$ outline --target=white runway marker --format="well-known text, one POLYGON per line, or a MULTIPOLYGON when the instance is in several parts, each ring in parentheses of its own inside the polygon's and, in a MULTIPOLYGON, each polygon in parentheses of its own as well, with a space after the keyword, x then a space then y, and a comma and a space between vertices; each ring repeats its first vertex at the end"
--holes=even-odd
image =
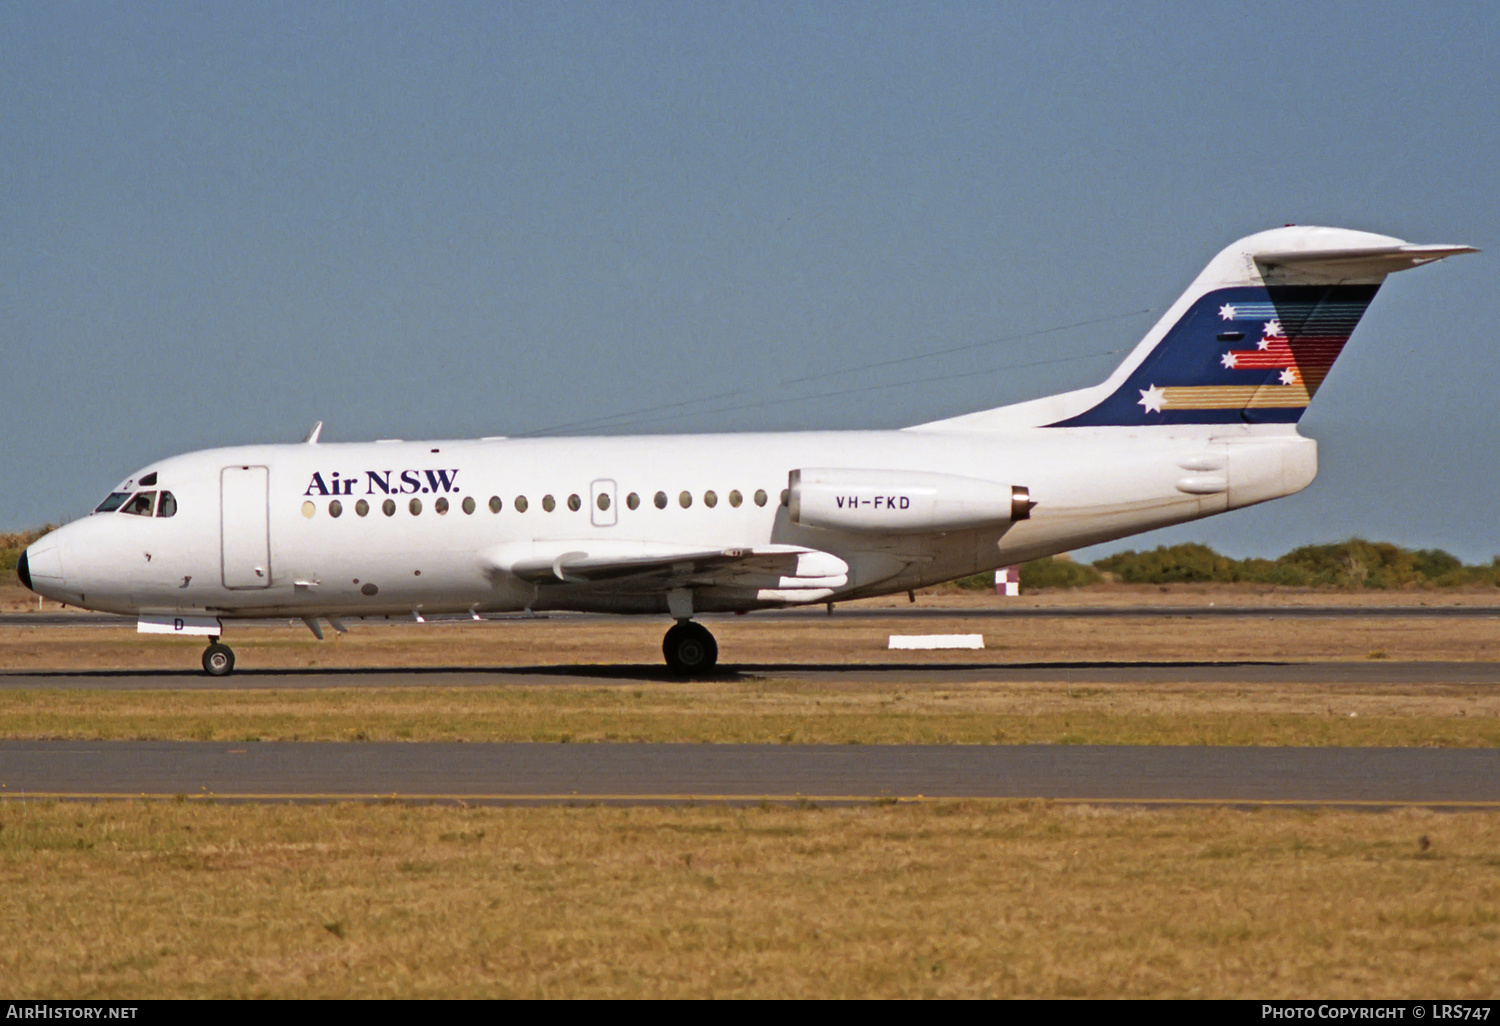
POLYGON ((950 634, 948 635, 890 635, 888 649, 984 649, 984 643, 982 634, 950 634))

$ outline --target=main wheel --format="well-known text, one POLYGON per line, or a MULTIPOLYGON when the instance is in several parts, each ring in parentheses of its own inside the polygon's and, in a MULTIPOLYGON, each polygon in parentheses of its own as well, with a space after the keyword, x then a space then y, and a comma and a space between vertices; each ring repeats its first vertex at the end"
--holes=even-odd
POLYGON ((670 628, 663 641, 663 653, 668 666, 673 672, 685 675, 706 672, 712 669, 716 664, 718 656, 717 644, 712 634, 700 624, 690 621, 682 621, 670 628))
POLYGON ((209 645, 204 652, 202 658, 202 665, 204 670, 208 675, 218 677, 227 676, 232 673, 235 663, 235 658, 232 650, 229 646, 216 642, 209 645))

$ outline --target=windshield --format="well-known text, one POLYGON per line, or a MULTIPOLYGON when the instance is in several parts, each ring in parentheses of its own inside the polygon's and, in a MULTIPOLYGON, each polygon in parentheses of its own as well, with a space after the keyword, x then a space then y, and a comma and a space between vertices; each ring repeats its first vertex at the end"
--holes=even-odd
POLYGON ((146 491, 134 494, 127 492, 113 492, 93 512, 100 513, 118 512, 147 517, 154 515, 161 518, 173 517, 177 511, 177 502, 172 492, 163 490, 160 494, 160 501, 157 503, 157 491, 146 491))
POLYGON ((154 491, 137 493, 120 511, 123 513, 150 517, 153 513, 156 495, 154 491))
POLYGON ((129 497, 130 493, 126 492, 113 492, 95 509, 96 513, 112 512, 118 509, 129 497))

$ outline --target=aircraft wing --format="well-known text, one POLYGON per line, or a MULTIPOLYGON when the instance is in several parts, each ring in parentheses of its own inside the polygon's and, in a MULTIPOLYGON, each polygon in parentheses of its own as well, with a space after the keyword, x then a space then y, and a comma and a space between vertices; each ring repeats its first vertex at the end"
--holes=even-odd
POLYGON ((769 545, 750 548, 663 550, 658 546, 563 542, 548 544, 533 544, 490 552, 487 561, 497 569, 533 583, 611 586, 630 591, 652 591, 694 586, 732 585, 777 589, 822 589, 843 587, 848 581, 848 565, 839 556, 801 546, 769 545))

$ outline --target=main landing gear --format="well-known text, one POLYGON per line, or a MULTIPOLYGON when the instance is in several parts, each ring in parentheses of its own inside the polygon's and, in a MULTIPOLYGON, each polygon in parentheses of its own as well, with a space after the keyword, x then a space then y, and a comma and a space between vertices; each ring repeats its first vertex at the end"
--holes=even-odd
POLYGON ((227 676, 233 672, 235 661, 234 653, 230 647, 220 643, 217 636, 213 636, 202 657, 202 665, 205 672, 210 676, 221 677, 227 676))
POLYGON ((663 653, 668 666, 675 674, 690 675, 711 671, 717 663, 718 651, 716 642, 712 634, 702 625, 690 620, 679 620, 666 634, 663 643, 663 653))

